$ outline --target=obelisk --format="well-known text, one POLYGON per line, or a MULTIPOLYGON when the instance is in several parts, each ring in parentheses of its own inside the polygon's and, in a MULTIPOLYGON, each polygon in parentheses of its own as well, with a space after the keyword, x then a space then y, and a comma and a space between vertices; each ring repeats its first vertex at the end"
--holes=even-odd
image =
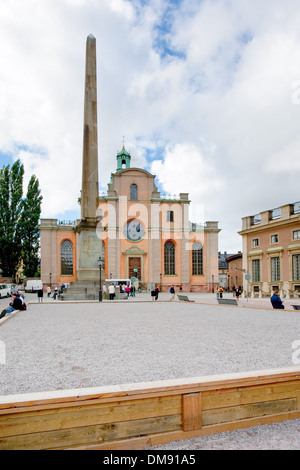
POLYGON ((96 39, 90 34, 87 39, 86 46, 85 88, 84 111, 83 146, 82 177, 81 212, 81 220, 94 221, 97 213, 99 192, 98 181, 98 143, 97 120, 97 84, 96 61, 96 39))
POLYGON ((99 222, 98 210, 99 198, 98 169, 98 143, 97 120, 97 84, 96 61, 96 38, 91 34, 87 37, 86 48, 85 83, 84 111, 83 146, 82 171, 81 208, 81 219, 76 229, 78 236, 78 256, 77 277, 78 281, 97 281, 99 277, 98 259, 102 252, 102 241, 99 237, 99 229, 96 233, 96 229, 99 222))

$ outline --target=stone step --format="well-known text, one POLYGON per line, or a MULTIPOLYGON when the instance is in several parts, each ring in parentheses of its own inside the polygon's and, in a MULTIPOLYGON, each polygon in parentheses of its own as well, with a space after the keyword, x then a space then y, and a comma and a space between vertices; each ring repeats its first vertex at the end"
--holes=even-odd
POLYGON ((73 294, 80 293, 91 294, 99 292, 99 287, 97 288, 83 288, 75 287, 77 288, 72 288, 64 289, 64 294, 73 294))

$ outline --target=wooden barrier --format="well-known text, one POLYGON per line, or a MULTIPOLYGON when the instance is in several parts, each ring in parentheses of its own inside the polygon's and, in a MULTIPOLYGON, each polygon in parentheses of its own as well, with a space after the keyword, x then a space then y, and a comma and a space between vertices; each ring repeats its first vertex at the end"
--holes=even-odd
POLYGON ((291 419, 300 418, 300 367, 211 376, 196 378, 73 390, 4 396, 0 397, 0 450, 83 449, 137 449, 177 440, 291 419))

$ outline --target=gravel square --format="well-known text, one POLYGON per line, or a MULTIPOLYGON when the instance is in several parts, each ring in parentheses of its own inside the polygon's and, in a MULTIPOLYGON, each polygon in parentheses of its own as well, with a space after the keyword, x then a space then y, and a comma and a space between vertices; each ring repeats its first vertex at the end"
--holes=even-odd
POLYGON ((81 303, 58 303, 30 304, 28 310, 17 314, 0 326, 0 339, 6 350, 6 363, 0 365, 0 395, 14 394, 163 380, 236 372, 269 369, 293 366, 293 342, 300 339, 299 312, 270 310, 264 309, 175 302, 124 302, 81 303))

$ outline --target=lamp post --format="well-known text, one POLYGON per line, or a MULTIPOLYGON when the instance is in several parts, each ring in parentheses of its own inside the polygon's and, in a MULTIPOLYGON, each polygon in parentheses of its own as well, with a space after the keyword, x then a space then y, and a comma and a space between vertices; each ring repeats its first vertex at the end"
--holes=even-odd
POLYGON ((99 297, 99 302, 103 301, 102 300, 102 284, 101 275, 101 271, 103 268, 103 260, 100 256, 98 259, 98 263, 100 275, 100 280, 99 297))

